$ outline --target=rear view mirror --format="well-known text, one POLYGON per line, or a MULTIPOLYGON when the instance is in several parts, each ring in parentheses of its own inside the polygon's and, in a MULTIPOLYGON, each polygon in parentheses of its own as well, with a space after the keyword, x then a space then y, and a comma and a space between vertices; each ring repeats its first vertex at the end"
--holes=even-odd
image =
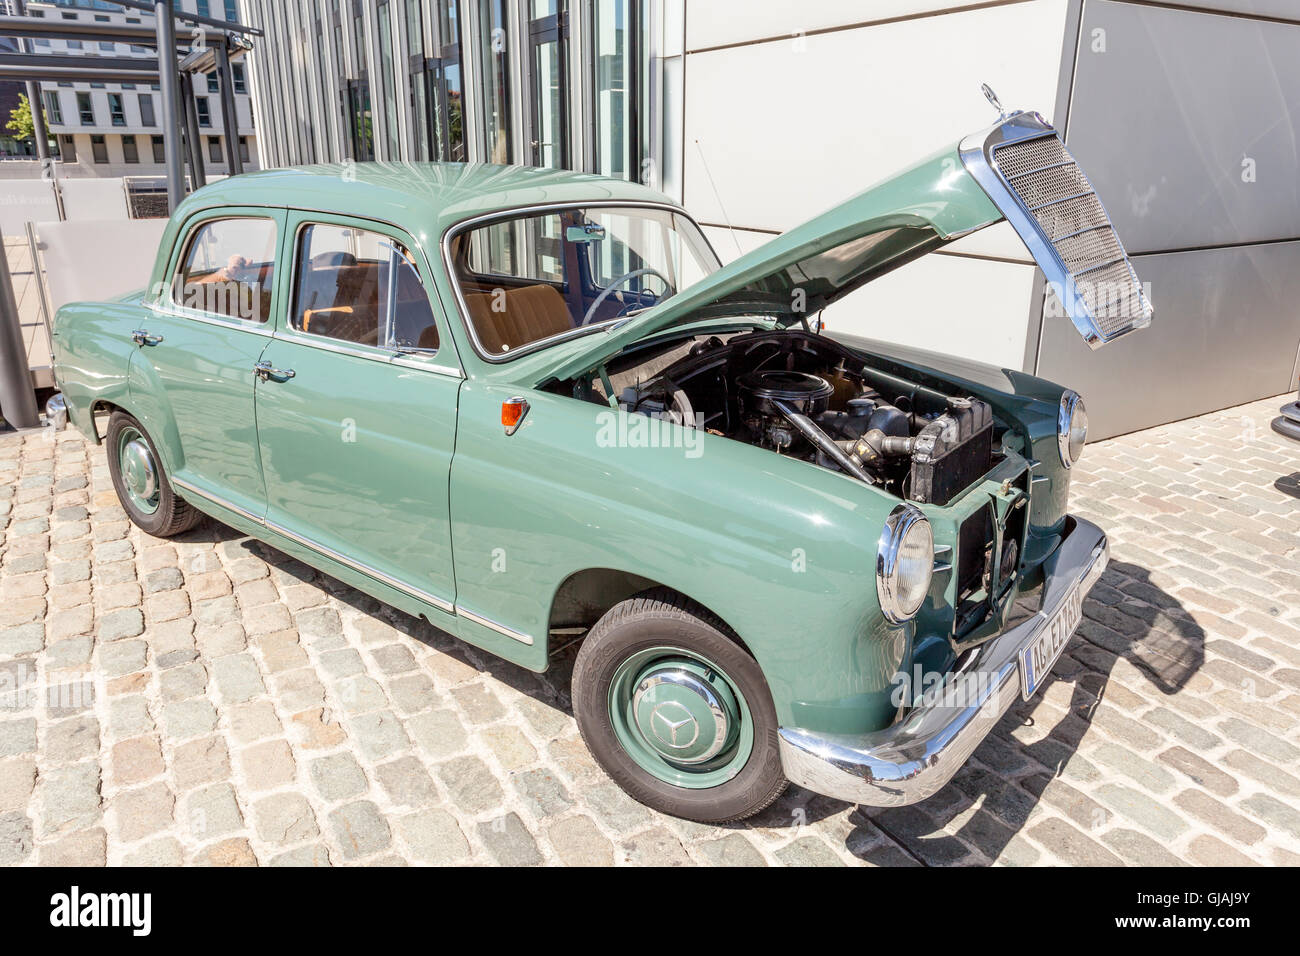
POLYGON ((606 228, 600 225, 591 222, 582 225, 566 227, 566 241, 573 243, 587 243, 598 240, 606 239, 606 228))

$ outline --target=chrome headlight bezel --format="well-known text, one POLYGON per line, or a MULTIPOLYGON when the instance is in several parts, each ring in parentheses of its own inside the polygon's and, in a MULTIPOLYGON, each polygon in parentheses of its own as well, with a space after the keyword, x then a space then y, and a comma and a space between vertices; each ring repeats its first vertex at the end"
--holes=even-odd
POLYGON ((1065 468, 1070 469, 1081 455, 1087 434, 1088 426, 1086 407, 1080 395, 1072 390, 1066 390, 1062 395, 1058 411, 1058 449, 1061 461, 1065 468), (1076 448, 1073 439, 1077 424, 1080 435, 1076 448))
POLYGON ((902 624, 914 617, 923 605, 932 583, 934 544, 933 532, 927 517, 917 508, 909 504, 900 504, 893 509, 885 522, 878 544, 876 578, 878 598, 882 612, 891 623, 902 624), (909 536, 924 534, 923 559, 920 563, 923 569, 923 579, 915 582, 900 582, 899 576, 906 564, 904 549, 909 543, 909 536), (908 600, 909 593, 916 599, 908 600))

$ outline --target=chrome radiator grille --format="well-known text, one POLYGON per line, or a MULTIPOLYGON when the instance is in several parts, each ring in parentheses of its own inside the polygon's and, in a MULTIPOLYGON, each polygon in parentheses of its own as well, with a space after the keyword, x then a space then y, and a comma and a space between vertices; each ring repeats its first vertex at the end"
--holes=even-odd
POLYGON ((1043 268, 1051 281, 1068 288, 1056 288, 1058 296, 1081 296, 1089 312, 1097 345, 1150 323, 1152 309, 1119 239, 1090 182, 1054 131, 1035 137, 1011 140, 992 147, 991 159, 998 176, 1035 221, 1060 267, 1061 276, 1054 275, 1055 270, 1043 268))

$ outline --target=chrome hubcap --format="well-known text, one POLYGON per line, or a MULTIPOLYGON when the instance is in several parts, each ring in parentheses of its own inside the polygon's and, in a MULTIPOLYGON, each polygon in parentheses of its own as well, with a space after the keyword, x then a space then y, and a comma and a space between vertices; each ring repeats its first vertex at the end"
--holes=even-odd
POLYGON ((736 705, 733 695, 723 682, 710 680, 711 673, 693 665, 663 662, 640 676, 633 695, 632 708, 637 728, 649 746, 674 763, 688 765, 704 763, 717 755, 727 745, 736 714, 736 705))
POLYGON ((148 446, 142 439, 137 438, 124 443, 121 453, 122 474, 129 490, 133 496, 146 501, 152 499, 158 489, 156 466, 148 446))

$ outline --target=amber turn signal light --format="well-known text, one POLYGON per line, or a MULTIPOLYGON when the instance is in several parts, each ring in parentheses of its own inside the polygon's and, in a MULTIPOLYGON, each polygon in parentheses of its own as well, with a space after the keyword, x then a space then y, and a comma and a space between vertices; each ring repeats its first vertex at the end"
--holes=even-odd
POLYGON ((529 408, 528 402, 523 397, 513 397, 503 402, 501 409, 501 422, 507 435, 513 435, 522 422, 529 408))

